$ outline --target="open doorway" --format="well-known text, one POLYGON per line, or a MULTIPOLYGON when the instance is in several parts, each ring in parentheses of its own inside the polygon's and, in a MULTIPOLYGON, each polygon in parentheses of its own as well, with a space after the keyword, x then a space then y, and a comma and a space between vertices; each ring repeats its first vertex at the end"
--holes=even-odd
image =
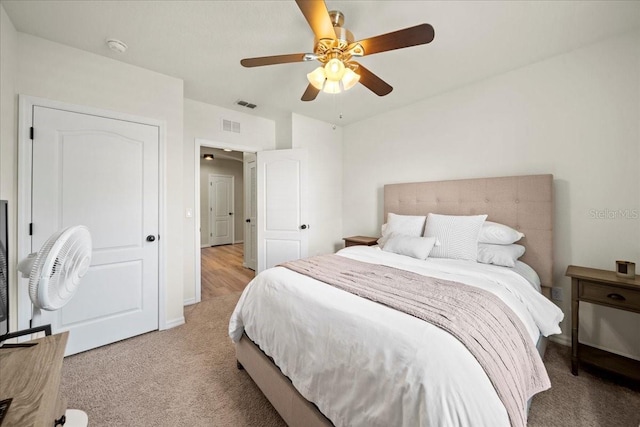
POLYGON ((196 260, 196 301, 202 301, 219 296, 242 291, 255 274, 245 260, 252 258, 251 252, 255 252, 255 230, 251 223, 252 213, 256 210, 250 206, 255 200, 255 171, 247 167, 247 161, 251 159, 255 165, 255 152, 245 150, 249 147, 225 147, 212 141, 196 140, 196 224, 197 251, 200 255, 196 260))
POLYGON ((244 181, 243 152, 233 151, 227 152, 217 148, 201 147, 200 174, 200 216, 201 220, 200 229, 202 247, 241 243, 244 241, 244 199, 243 195, 244 181))

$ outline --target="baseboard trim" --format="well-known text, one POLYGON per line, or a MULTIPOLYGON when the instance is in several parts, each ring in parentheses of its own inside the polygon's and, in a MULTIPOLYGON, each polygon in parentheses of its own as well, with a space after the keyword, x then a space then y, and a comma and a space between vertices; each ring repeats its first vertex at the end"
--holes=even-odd
POLYGON ((166 322, 164 327, 163 330, 169 329, 185 324, 185 320, 184 315, 180 317, 166 322))
POLYGON ((571 346, 571 338, 568 336, 564 334, 559 334, 561 335, 553 335, 549 337, 549 340, 556 343, 566 346, 571 346))
POLYGON ((193 298, 185 299, 183 303, 184 307, 185 306, 191 305, 197 303, 196 299, 194 296, 193 298))

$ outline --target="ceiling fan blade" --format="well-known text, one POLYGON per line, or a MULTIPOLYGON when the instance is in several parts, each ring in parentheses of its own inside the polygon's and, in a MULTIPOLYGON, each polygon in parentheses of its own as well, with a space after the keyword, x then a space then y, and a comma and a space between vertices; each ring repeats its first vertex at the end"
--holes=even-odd
POLYGON ((355 71, 355 72, 361 76, 359 82, 379 96, 384 96, 390 93, 394 88, 388 84, 376 75, 364 67, 360 64, 354 61, 351 61, 359 66, 355 71))
POLYGON ((432 26, 426 23, 415 26, 373 37, 359 41, 364 49, 364 54, 367 55, 424 44, 431 42, 434 38, 435 33, 432 26))
POLYGON ((317 40, 326 39, 335 39, 336 35, 326 6, 325 2, 321 0, 295 0, 298 6, 305 17, 315 35, 317 40))
POLYGON ((302 96, 301 100, 304 101, 311 101, 315 99, 320 91, 320 90, 313 86, 310 83, 302 96))
POLYGON ((253 67, 288 63, 301 62, 305 61, 305 53, 298 53, 296 54, 280 55, 263 57, 247 58, 240 60, 241 64, 245 67, 253 67))

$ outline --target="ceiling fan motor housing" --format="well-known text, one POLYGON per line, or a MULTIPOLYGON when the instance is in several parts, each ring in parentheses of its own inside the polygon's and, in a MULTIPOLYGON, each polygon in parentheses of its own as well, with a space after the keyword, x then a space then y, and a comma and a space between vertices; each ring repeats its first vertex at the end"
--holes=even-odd
POLYGON ((331 10, 329 15, 335 34, 335 38, 324 38, 315 40, 314 52, 317 60, 323 64, 327 63, 334 58, 340 60, 346 67, 357 70, 357 65, 348 63, 353 56, 364 56, 364 50, 359 43, 354 43, 355 38, 351 32, 346 28, 342 27, 344 20, 344 14, 336 10, 331 10))
POLYGON ((327 54, 329 52, 343 52, 355 41, 353 34, 347 29, 342 26, 344 22, 344 15, 341 11, 333 10, 328 12, 335 34, 335 38, 330 38, 316 39, 314 52, 319 55, 327 54))

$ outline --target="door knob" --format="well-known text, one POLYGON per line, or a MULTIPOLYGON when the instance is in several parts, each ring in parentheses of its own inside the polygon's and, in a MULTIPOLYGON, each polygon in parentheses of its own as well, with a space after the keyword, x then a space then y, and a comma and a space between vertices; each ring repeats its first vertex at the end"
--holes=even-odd
POLYGON ((229 212, 229 215, 233 215, 233 213, 231 212, 229 212))
POLYGON ((304 224, 300 226, 300 229, 304 230, 307 229, 307 225, 305 224, 304 224))
POLYGON ((245 221, 246 223, 250 223, 252 221, 250 219, 246 219, 245 221))
POLYGON ((148 235, 146 238, 146 239, 148 242, 152 242, 156 239, 154 235, 148 235))

